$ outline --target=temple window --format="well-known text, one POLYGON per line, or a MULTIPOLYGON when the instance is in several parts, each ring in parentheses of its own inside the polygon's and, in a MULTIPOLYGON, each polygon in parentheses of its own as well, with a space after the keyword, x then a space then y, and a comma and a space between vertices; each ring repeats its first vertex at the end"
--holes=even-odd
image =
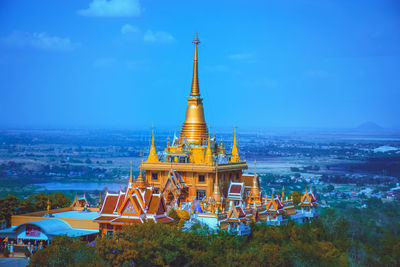
POLYGON ((152 173, 152 180, 158 180, 158 173, 152 173))
POLYGON ((199 200, 202 200, 206 195, 206 191, 204 190, 197 190, 196 194, 196 198, 199 200))
POLYGON ((106 235, 112 235, 113 233, 113 225, 109 224, 107 224, 107 225, 106 229, 107 227, 106 235))
POLYGON ((201 183, 205 182, 205 176, 203 175, 199 175, 198 177, 198 181, 201 183))

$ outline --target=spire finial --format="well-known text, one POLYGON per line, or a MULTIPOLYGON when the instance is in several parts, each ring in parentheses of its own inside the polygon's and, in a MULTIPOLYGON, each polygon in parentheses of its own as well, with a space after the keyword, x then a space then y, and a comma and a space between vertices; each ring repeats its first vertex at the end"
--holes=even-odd
POLYGON ((130 162, 130 173, 129 186, 132 186, 133 185, 133 181, 132 168, 132 159, 130 162))
POLYGON ((152 142, 149 155, 147 161, 148 162, 159 162, 158 156, 157 155, 156 148, 154 142, 154 125, 153 123, 152 132, 152 142))
POLYGON ((50 211, 50 196, 48 196, 47 203, 47 212, 49 215, 50 211))
POLYGON ((195 32, 195 36, 192 42, 193 43, 196 45, 200 43, 200 40, 199 40, 197 32, 195 32))
POLYGON ((219 186, 218 177, 218 169, 216 165, 216 172, 214 188, 213 197, 215 201, 216 202, 218 203, 216 204, 220 204, 221 202, 221 195, 219 186))
POLYGON ((152 124, 152 145, 154 145, 154 124, 152 124))
POLYGON ((136 180, 135 186, 140 188, 142 189, 146 188, 146 183, 143 178, 142 169, 143 160, 142 159, 141 164, 139 167, 139 174, 136 180))
POLYGON ((232 150, 231 162, 240 162, 240 158, 238 152, 237 144, 236 129, 236 125, 234 128, 234 136, 232 150))
POLYGON ((212 152, 210 144, 210 130, 209 128, 208 135, 208 139, 206 152, 205 159, 205 163, 210 164, 212 164, 213 163, 212 152))
POLYGON ((254 171, 253 184, 252 191, 253 189, 253 194, 256 196, 260 195, 259 194, 259 186, 257 177, 256 166, 256 161, 254 161, 254 171))
POLYGON ((197 46, 200 42, 196 31, 195 36, 192 42, 193 43, 195 44, 194 60, 193 69, 193 74, 191 91, 190 96, 200 96, 199 90, 198 71, 198 63, 197 46))

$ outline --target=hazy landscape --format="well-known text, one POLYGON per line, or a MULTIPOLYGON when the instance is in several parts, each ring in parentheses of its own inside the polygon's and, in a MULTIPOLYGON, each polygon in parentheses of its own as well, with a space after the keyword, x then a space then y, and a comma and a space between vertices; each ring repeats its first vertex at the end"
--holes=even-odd
MULTIPOLYGON (((326 207, 340 203, 360 204, 361 199, 374 196, 389 201, 395 197, 387 193, 400 182, 400 132, 371 128, 366 129, 361 127, 350 130, 302 130, 240 131, 238 137, 241 156, 248 161, 249 168, 247 172, 254 173, 254 160, 257 160, 257 171, 261 176, 262 189, 266 195, 285 187, 286 192, 303 191, 305 187, 311 187, 326 207)), ((86 193, 89 198, 93 200, 106 190, 117 191, 124 188, 128 179, 130 162, 132 159, 135 173, 141 160, 147 157, 151 138, 149 130, 23 130, 1 130, 0 135, 0 198, 11 194, 24 198, 33 193, 61 191, 71 197, 76 193, 81 194, 86 193)), ((168 140, 173 138, 174 131, 159 130, 156 135, 156 144, 158 151, 164 149, 168 140)), ((218 143, 221 138, 228 152, 232 143, 232 133, 217 131, 218 143)))

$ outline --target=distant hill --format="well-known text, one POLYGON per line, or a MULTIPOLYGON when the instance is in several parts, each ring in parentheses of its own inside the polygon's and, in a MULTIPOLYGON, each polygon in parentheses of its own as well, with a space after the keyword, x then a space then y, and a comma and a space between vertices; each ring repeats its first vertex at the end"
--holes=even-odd
POLYGON ((356 128, 357 130, 362 131, 380 131, 385 130, 384 128, 373 122, 369 122, 371 121, 363 123, 357 127, 356 128))

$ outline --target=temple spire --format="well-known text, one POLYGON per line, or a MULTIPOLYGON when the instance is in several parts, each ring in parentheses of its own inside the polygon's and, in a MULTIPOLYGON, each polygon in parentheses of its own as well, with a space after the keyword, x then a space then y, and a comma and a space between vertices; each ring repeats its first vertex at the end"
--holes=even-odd
POLYGON ((48 196, 47 203, 47 214, 50 214, 50 206, 51 208, 50 203, 50 196, 48 196))
POLYGON ((258 179, 256 169, 256 161, 254 161, 254 170, 253 185, 251 191, 252 191, 252 195, 255 197, 259 197, 260 194, 259 189, 258 179))
POLYGON ((195 45, 192 85, 190 95, 188 99, 185 120, 180 132, 179 141, 180 146, 187 141, 191 144, 200 145, 206 144, 208 135, 208 131, 204 116, 204 113, 202 100, 200 97, 198 75, 198 63, 197 46, 200 42, 196 34, 193 42, 195 45))
POLYGON ((130 176, 129 183, 129 187, 132 187, 133 183, 132 167, 132 161, 130 161, 130 176))
POLYGON ((141 168, 143 161, 139 167, 139 174, 136 180, 135 186, 141 189, 145 189, 146 187, 146 183, 144 179, 143 180, 142 168, 142 166, 141 168))
POLYGON ((213 197, 216 203, 220 204, 221 202, 221 196, 218 180, 218 170, 216 166, 216 172, 214 188, 213 197))
POLYGON ((240 162, 240 159, 237 146, 236 128, 236 127, 235 125, 234 132, 234 138, 233 142, 232 151, 231 162, 240 162))
POLYGON ((205 163, 208 164, 212 164, 213 161, 212 152, 210 144, 210 129, 209 132, 207 146, 205 158, 205 163))
POLYGON ((99 208, 101 208, 102 204, 101 192, 99 195, 99 198, 97 206, 99 208))
POLYGON ((196 97, 200 96, 199 88, 198 73, 198 61, 197 50, 197 46, 200 42, 196 31, 195 36, 192 42, 193 43, 195 44, 194 58, 193 69, 193 74, 191 91, 190 96, 194 96, 196 97))
POLYGON ((159 161, 156 150, 154 142, 154 127, 153 125, 152 134, 152 142, 149 155, 147 161, 148 162, 159 162, 159 161))
POLYGON ((258 187, 257 176, 256 161, 255 159, 254 164, 254 172, 253 187, 259 188, 258 187))

